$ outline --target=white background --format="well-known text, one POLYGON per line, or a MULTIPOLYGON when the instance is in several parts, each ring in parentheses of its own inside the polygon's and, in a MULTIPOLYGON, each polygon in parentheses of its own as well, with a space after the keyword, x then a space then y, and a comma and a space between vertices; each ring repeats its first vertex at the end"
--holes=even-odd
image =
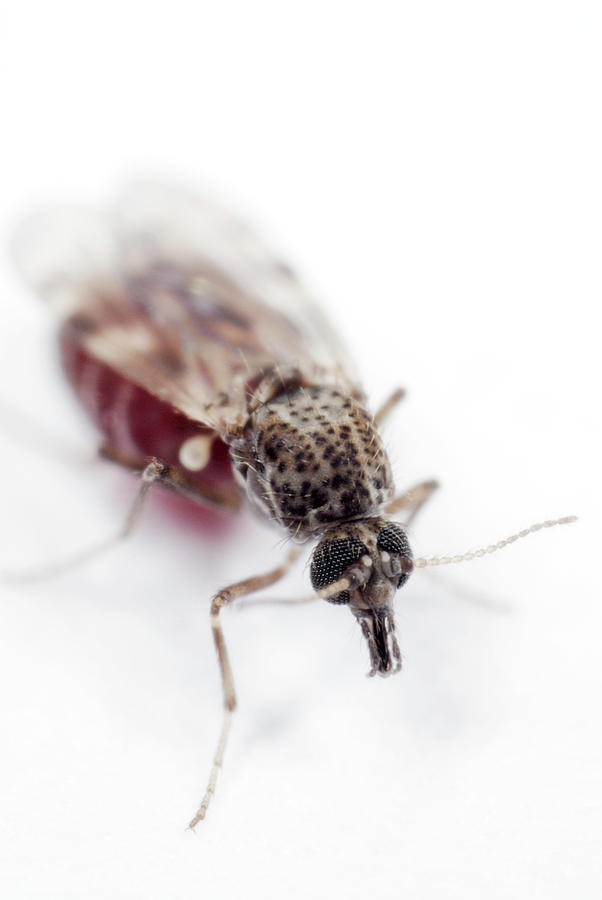
MULTIPOLYGON (((184 830, 204 787, 219 722, 219 685, 207 618, 209 596, 218 586, 274 563, 279 535, 246 516, 216 532, 180 518, 157 496, 135 537, 103 559, 51 582, 3 590, 0 605, 0 881, 9 898, 429 898, 599 897, 601 812, 599 484, 600 116, 600 16, 596 2, 394 2, 35 3, 2 3, 0 184, 2 247, 19 215, 43 201, 70 198, 102 202, 123 178, 148 173, 215 188, 255 221, 308 277, 356 355, 370 396, 377 402, 397 383, 410 391, 385 433, 400 487, 433 476, 444 484, 413 529, 414 550, 424 555, 462 551, 503 536, 541 518, 578 512, 579 524, 535 536, 485 561, 414 576, 397 600, 404 672, 388 681, 366 679, 367 652, 349 612, 323 603, 303 608, 256 608, 224 616, 241 703, 214 805, 195 835, 184 830)), ((57 440, 88 451, 96 439, 60 377, 54 354, 54 322, 15 276, 6 253, 1 270, 1 567, 14 569, 60 557, 114 531, 135 488, 129 476, 108 465, 63 465, 39 433, 24 441, 16 409, 57 440)), ((308 589, 302 565, 287 587, 291 595, 308 589)))

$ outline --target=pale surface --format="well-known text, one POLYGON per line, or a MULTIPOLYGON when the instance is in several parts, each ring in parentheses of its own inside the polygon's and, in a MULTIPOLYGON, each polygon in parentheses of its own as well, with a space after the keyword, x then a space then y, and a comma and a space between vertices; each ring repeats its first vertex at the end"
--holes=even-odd
MULTIPOLYGON (((203 791, 219 723, 219 686, 208 624, 208 597, 219 585, 275 563, 279 536, 244 517, 220 537, 175 521, 156 497, 137 536, 101 561, 49 583, 1 591, 0 892, 13 900, 25 898, 380 898, 594 898, 600 895, 601 784, 599 526, 599 347, 600 249, 599 6, 593 3, 370 3, 361 16, 347 3, 169 5, 159 17, 144 4, 105 3, 93 16, 89 6, 58 1, 2 6, 2 247, 15 216, 40 201, 82 196, 101 201, 121 176, 157 173, 212 185, 262 224, 298 268, 307 272, 355 352, 375 403, 400 382, 410 393, 385 432, 400 486, 435 476, 445 485, 416 524, 413 546, 422 555, 462 551, 504 536, 538 519, 578 512, 579 524, 536 536, 490 559, 414 577, 399 596, 398 621, 405 671, 390 681, 366 681, 367 653, 349 612, 325 604, 291 609, 261 607, 224 617, 241 702, 214 805, 195 836, 184 829, 203 791)), ((133 490, 131 479, 108 465, 69 467, 2 435, 2 567, 23 567, 69 553, 114 530, 133 490)), ((54 367, 51 319, 20 285, 6 261, 1 269, 0 402, 85 452, 95 441, 54 367)), ((302 565, 285 593, 308 589, 302 565)), ((16 435, 18 426, 3 412, 3 432, 16 435)))

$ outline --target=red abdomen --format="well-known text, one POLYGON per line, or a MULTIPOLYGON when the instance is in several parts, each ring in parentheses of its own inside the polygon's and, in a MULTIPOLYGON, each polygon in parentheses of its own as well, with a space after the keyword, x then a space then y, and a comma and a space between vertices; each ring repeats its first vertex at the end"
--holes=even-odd
MULTIPOLYGON (((142 469, 149 458, 155 457, 172 466, 183 468, 178 454, 182 444, 190 438, 200 434, 212 434, 212 429, 191 420, 168 404, 161 401, 142 388, 122 376, 109 366, 93 357, 82 347, 74 330, 67 322, 61 330, 59 338, 63 366, 68 379, 86 410, 102 433, 109 448, 124 459, 139 464, 142 469)), ((217 437, 212 442, 210 459, 201 471, 185 471, 188 478, 199 489, 199 501, 205 496, 219 503, 219 495, 232 496, 234 492, 234 478, 227 445, 217 437)))

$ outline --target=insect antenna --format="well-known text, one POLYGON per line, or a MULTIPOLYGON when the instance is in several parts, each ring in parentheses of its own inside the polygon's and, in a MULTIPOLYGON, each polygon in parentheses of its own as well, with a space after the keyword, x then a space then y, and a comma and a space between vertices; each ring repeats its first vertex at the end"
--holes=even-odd
POLYGON ((567 516, 552 520, 548 520, 534 524, 493 544, 461 554, 449 556, 435 556, 428 558, 421 557, 414 560, 414 568, 420 568, 458 563, 489 555, 519 540, 544 528, 550 528, 559 525, 569 524, 577 521, 577 516, 567 516))

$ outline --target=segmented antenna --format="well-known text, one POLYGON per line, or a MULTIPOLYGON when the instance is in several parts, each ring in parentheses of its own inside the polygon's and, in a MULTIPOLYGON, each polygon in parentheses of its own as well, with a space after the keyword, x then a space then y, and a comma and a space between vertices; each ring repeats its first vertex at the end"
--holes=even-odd
POLYGON ((451 556, 424 558, 418 558, 414 560, 414 567, 419 568, 464 562, 493 553, 523 538, 544 528, 550 528, 559 525, 569 524, 577 521, 577 516, 568 516, 536 523, 521 531, 486 547, 464 553, 451 556))

